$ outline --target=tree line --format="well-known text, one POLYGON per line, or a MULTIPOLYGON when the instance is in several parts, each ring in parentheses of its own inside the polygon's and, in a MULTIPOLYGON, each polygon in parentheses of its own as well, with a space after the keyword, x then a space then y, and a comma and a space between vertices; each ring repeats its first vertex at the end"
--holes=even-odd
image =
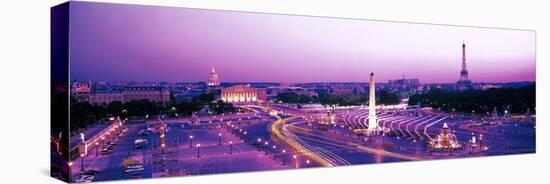
POLYGON ((107 104, 91 104, 85 101, 79 101, 75 99, 71 99, 70 110, 70 117, 71 121, 70 125, 71 130, 75 130, 79 128, 84 128, 89 126, 106 120, 111 117, 119 117, 123 119, 130 117, 142 117, 163 114, 170 117, 181 116, 190 116, 195 112, 199 111, 208 105, 210 111, 217 114, 235 112, 235 107, 230 103, 226 103, 220 100, 216 101, 213 93, 207 93, 193 98, 189 101, 176 102, 172 100, 169 104, 158 103, 147 100, 135 100, 124 103, 117 101, 107 104))
MULTIPOLYGON (((279 93, 276 97, 277 102, 287 103, 302 104, 315 103, 319 103, 325 106, 353 106, 364 105, 368 104, 369 97, 368 94, 342 94, 322 93, 317 96, 312 96, 305 94, 299 94, 292 92, 286 92, 284 93, 279 93)), ((397 94, 388 91, 382 90, 376 93, 376 103, 386 105, 394 105, 400 103, 401 99, 397 94)))
POLYGON ((532 113, 536 110, 535 102, 536 86, 534 82, 533 84, 519 88, 493 88, 486 90, 449 91, 442 89, 432 89, 423 94, 416 94, 410 97, 409 101, 409 105, 417 105, 419 102, 422 107, 430 107, 444 111, 483 114, 488 114, 492 112, 494 107, 501 113, 505 111, 512 113, 525 113, 529 109, 532 113))

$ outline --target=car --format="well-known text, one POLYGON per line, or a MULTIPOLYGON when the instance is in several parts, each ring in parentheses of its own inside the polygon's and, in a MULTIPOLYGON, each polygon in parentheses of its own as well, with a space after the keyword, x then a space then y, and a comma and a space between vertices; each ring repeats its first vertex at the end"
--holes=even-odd
POLYGON ((97 170, 87 170, 82 172, 81 171, 80 175, 95 176, 100 172, 97 170))
POLYGON ((73 182, 78 183, 91 183, 93 180, 94 182, 95 176, 89 175, 79 175, 74 178, 73 182))
POLYGON ((137 144, 143 144, 141 143, 147 144, 148 142, 148 140, 147 139, 139 138, 137 139, 136 139, 134 143, 137 144))
POLYGON ((110 147, 108 147, 101 150, 101 155, 107 155, 111 153, 112 151, 113 150, 108 148, 110 147))
POLYGON ((135 164, 137 165, 131 165, 127 166, 125 170, 123 170, 127 173, 140 172, 144 170, 144 166, 140 164, 135 164))

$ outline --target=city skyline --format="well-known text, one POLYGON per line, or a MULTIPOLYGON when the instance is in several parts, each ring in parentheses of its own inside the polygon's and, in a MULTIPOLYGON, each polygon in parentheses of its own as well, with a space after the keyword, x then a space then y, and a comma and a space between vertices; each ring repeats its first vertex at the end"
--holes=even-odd
POLYGON ((70 1, 52 9, 50 123, 51 176, 67 182, 81 183, 144 178, 156 178, 259 171, 348 166, 354 165, 467 158, 536 153, 536 109, 535 31, 449 26, 257 13, 70 1))
POLYGON ((376 21, 295 16, 191 9, 177 9, 162 7, 123 6, 116 4, 99 5, 86 3, 75 3, 71 15, 71 72, 73 79, 80 81, 146 81, 191 82, 205 81, 210 67, 215 66, 222 82, 268 82, 291 83, 326 82, 367 82, 370 71, 376 73, 379 81, 401 78, 402 74, 408 78, 418 78, 424 83, 453 83, 458 80, 461 63, 461 43, 465 42, 470 79, 474 82, 502 82, 535 81, 535 32, 529 31, 417 24, 376 21))

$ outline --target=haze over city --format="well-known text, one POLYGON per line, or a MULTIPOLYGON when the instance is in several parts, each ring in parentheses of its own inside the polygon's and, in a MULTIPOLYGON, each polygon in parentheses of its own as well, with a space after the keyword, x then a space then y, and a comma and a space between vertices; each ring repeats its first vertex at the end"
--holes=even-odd
POLYGON ((404 77, 420 79, 424 83, 453 83, 458 80, 462 54, 461 42, 466 42, 466 57, 472 82, 506 82, 535 80, 535 32, 529 31, 448 26, 326 18, 263 14, 222 11, 213 11, 159 7, 124 6, 115 4, 97 6, 93 4, 81 3, 72 7, 75 11, 71 11, 71 76, 78 81, 148 81, 189 82, 204 81, 208 71, 213 65, 224 82, 368 82, 368 73, 375 72, 379 82, 404 77))

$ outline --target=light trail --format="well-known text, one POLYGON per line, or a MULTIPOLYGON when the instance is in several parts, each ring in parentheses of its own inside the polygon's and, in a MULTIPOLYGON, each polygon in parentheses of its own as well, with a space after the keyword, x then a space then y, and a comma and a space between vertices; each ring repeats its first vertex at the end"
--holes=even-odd
POLYGON ((292 128, 302 132, 299 133, 307 134, 311 136, 321 138, 329 141, 324 141, 314 138, 303 137, 306 139, 317 142, 338 147, 342 147, 347 148, 350 146, 372 154, 379 154, 385 156, 397 158, 407 160, 423 160, 419 157, 416 157, 387 151, 382 149, 372 148, 356 143, 338 140, 332 139, 327 139, 326 137, 316 134, 311 133, 306 129, 299 127, 294 126, 292 128))
POLYGON ((287 131, 287 127, 296 127, 292 124, 296 124, 301 122, 294 122, 283 127, 284 131, 288 133, 287 135, 293 138, 298 142, 305 146, 310 150, 312 150, 316 153, 318 153, 327 160, 335 165, 352 165, 348 161, 341 157, 325 149, 318 146, 311 145, 300 138, 290 131, 287 131))
POLYGON ((335 164, 330 161, 330 160, 323 156, 318 154, 320 152, 314 152, 309 150, 308 148, 312 148, 308 145, 303 145, 299 143, 296 139, 296 137, 292 136, 285 127, 285 123, 292 119, 296 119, 299 117, 291 117, 283 119, 282 119, 277 115, 272 115, 278 119, 274 122, 270 124, 270 128, 272 133, 278 138, 282 140, 288 144, 290 146, 304 155, 313 160, 324 166, 329 167, 335 166, 335 164))
MULTIPOLYGON (((291 147, 301 153, 305 156, 315 161, 324 166, 329 167, 340 165, 351 165, 350 163, 341 157, 329 151, 318 146, 311 145, 301 139, 308 140, 338 147, 348 148, 356 148, 364 152, 406 160, 422 160, 421 158, 392 152, 381 149, 369 147, 356 143, 338 140, 327 139, 327 138, 319 135, 310 133, 309 130, 296 126, 289 122, 300 118, 302 116, 293 116, 283 119, 276 114, 270 114, 277 119, 277 120, 269 125, 271 133, 291 147), (298 131, 301 133, 315 137, 317 138, 298 136, 291 132, 294 131, 298 131), (292 128, 292 131, 288 130, 292 128), (322 141, 327 140, 329 141, 322 141)), ((353 116, 349 115, 343 119, 348 119, 347 123, 357 123, 357 115, 353 116)), ((256 106, 254 107, 271 110, 268 108, 260 106, 256 106)), ((354 114, 364 114, 364 112, 351 113, 354 114)))

